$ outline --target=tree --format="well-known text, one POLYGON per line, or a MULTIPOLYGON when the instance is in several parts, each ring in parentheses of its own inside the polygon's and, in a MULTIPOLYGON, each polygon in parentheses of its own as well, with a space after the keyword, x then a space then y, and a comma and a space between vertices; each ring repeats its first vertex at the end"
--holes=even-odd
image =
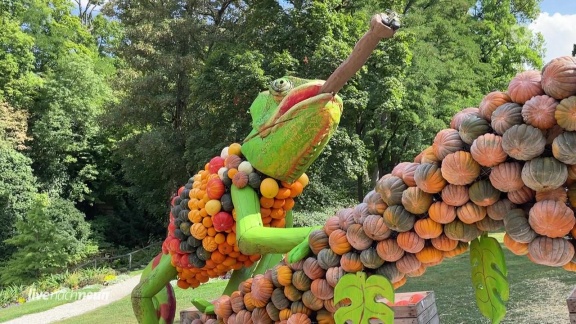
POLYGON ((90 228, 84 219, 84 215, 76 209, 71 202, 58 198, 50 199, 44 194, 37 194, 32 207, 24 219, 16 223, 18 234, 5 241, 16 249, 11 257, 0 270, 0 280, 2 284, 23 283, 29 283, 40 278, 45 275, 58 272, 79 261, 97 249, 89 240, 90 228))

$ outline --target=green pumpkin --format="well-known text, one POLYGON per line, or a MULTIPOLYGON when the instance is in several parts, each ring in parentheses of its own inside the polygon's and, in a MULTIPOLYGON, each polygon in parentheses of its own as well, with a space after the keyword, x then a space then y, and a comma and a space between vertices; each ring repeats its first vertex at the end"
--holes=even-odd
POLYGON ((465 242, 469 242, 480 236, 482 232, 479 230, 475 224, 467 224, 457 219, 456 219, 450 223, 444 225, 444 231, 446 236, 451 239, 460 241, 465 242))
POLYGON ((525 124, 513 125, 507 130, 505 132, 502 137, 502 149, 511 157, 518 160, 527 161, 540 156, 544 151, 546 144, 546 140, 541 130, 532 126, 525 124))
POLYGON ((511 127, 515 125, 519 125, 523 123, 522 110, 522 106, 516 103, 505 103, 500 106, 492 113, 491 120, 491 125, 493 129, 498 135, 502 135, 511 127))
POLYGON ((490 126, 488 122, 484 119, 473 115, 471 115, 463 120, 459 128, 459 133, 461 140, 467 144, 471 145, 476 138, 489 132, 490 130, 490 126))
POLYGON ((526 213, 522 209, 516 208, 508 211, 504 217, 504 226, 507 233, 513 240, 522 243, 529 243, 534 240, 537 236, 536 232, 531 228, 526 213))
POLYGON ((322 269, 326 270, 332 267, 334 267, 340 264, 340 255, 339 255, 335 253, 329 248, 324 248, 319 252, 317 256, 318 264, 322 269))
POLYGON ((568 171, 566 165, 552 157, 543 157, 541 158, 536 158, 525 163, 522 169, 522 179, 526 186, 535 191, 548 191, 556 189, 563 185, 566 181, 568 177, 568 171))
POLYGON ((576 132, 564 132, 554 139, 552 145, 552 151, 555 158, 564 163, 570 165, 576 165, 576 132))

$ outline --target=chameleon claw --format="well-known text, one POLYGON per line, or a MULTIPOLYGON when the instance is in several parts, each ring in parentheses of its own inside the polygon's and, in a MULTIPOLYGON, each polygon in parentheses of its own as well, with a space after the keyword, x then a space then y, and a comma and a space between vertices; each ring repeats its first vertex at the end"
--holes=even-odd
POLYGON ((214 311, 214 305, 204 299, 198 298, 193 298, 192 303, 201 313, 206 314, 212 315, 215 314, 214 311))
MULTIPOLYGON (((287 260, 289 264, 291 264, 299 261, 305 258, 310 254, 311 250, 309 244, 309 236, 305 236, 307 237, 300 243, 291 250, 290 251, 287 256, 287 260)), ((318 227, 314 227, 311 231, 315 230, 323 228, 321 227, 323 226, 319 226, 318 227)))

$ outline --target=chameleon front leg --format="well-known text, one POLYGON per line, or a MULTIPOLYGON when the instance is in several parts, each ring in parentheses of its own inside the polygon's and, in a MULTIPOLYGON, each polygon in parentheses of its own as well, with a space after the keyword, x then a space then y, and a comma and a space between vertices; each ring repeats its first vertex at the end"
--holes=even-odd
MULTIPOLYGON (((133 309, 135 315, 139 323, 151 324, 162 323, 171 323, 173 320, 173 311, 171 311, 172 315, 166 318, 162 316, 158 319, 158 314, 154 302, 154 297, 169 284, 171 280, 175 279, 177 275, 177 270, 171 263, 171 258, 169 254, 162 254, 157 264, 152 266, 152 270, 147 273, 143 272, 141 280, 139 284, 134 289, 131 296, 133 309)), ((175 308, 175 300, 173 300, 173 304, 167 306, 175 308)))
MULTIPOLYGON (((222 295, 231 295, 233 291, 238 290, 240 283, 246 280, 255 274, 259 274, 263 273, 281 261, 283 257, 283 254, 267 254, 262 256, 261 260, 259 262, 248 268, 242 268, 242 269, 233 271, 232 275, 222 295)), ((197 298, 192 300, 193 305, 201 312, 207 314, 214 314, 214 305, 204 299, 197 298)), ((287 211, 286 220, 286 227, 292 227, 293 223, 293 215, 291 210, 287 211)))
POLYGON ((281 254, 290 252, 289 262, 294 262, 303 258, 309 253, 308 238, 310 232, 321 227, 277 228, 263 227, 260 211, 259 199, 254 189, 247 187, 240 189, 233 185, 231 189, 232 194, 232 198, 236 211, 236 231, 237 243, 243 254, 281 254))

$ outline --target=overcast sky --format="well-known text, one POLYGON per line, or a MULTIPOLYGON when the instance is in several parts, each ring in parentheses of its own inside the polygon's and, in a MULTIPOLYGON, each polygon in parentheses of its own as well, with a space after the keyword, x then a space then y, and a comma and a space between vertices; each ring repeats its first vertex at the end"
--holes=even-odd
POLYGON ((530 28, 534 31, 542 33, 545 40, 546 53, 544 59, 544 64, 554 58, 567 55, 571 55, 574 44, 576 44, 576 0, 543 0, 541 4, 541 12, 538 18, 530 24, 530 28))

